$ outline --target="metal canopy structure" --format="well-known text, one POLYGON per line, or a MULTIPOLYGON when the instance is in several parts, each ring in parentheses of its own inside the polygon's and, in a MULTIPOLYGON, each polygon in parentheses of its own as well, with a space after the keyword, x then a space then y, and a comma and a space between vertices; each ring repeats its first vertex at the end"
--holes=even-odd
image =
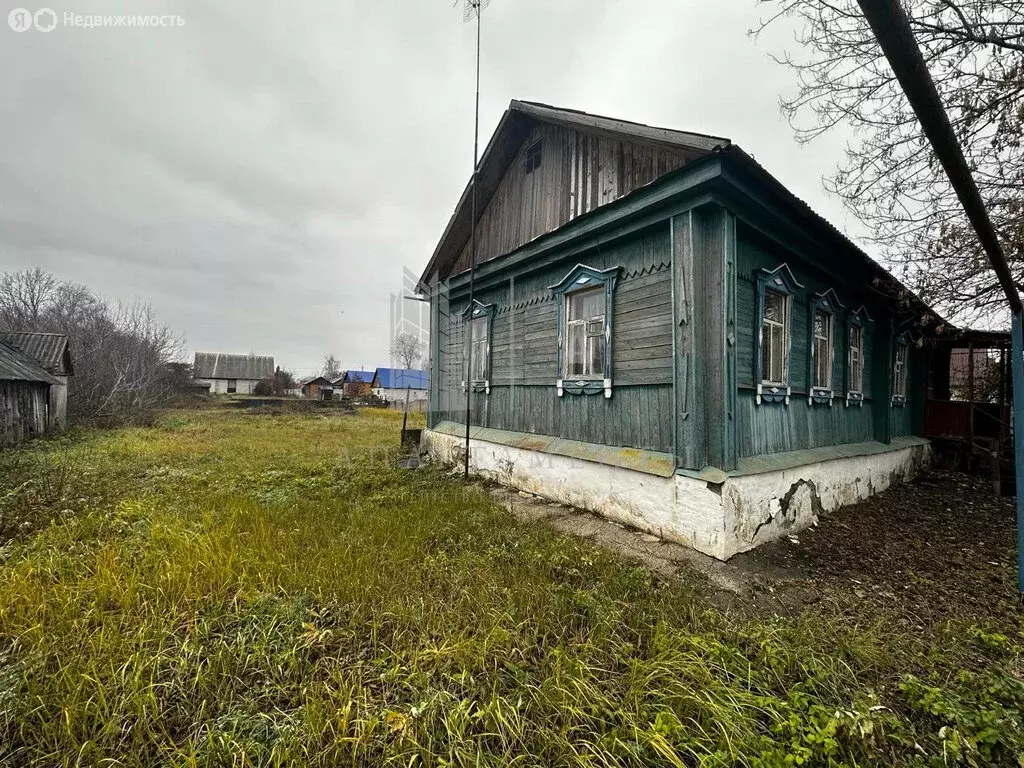
POLYGON ((950 181, 988 257, 1012 312, 1012 357, 1018 552, 1018 589, 1024 597, 1024 466, 1024 339, 1024 326, 1022 322, 1022 302, 1000 243, 966 160, 910 26, 908 18, 898 0, 858 0, 859 5, 906 95, 950 181))

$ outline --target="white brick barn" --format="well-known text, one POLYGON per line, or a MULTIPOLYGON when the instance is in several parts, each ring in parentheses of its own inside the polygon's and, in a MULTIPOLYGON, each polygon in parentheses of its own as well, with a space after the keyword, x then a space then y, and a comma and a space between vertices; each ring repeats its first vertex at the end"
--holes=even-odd
POLYGON ((193 369, 193 380, 198 383, 208 385, 210 394, 253 394, 256 386, 261 380, 272 379, 275 373, 274 357, 268 356, 244 355, 210 353, 196 353, 193 369))

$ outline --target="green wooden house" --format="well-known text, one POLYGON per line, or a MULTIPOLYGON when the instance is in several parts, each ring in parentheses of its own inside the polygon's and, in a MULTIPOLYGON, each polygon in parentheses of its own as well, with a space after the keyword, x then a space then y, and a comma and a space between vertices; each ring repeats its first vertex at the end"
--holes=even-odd
POLYGON ((942 321, 929 309, 729 139, 654 127, 513 100, 481 158, 475 223, 468 185, 421 278, 419 289, 430 298, 431 320, 429 413, 424 447, 442 460, 461 460, 468 409, 472 468, 516 487, 586 508, 722 558, 810 524, 820 513, 866 497, 918 472, 929 457, 928 441, 920 437, 926 373, 920 338, 942 321))

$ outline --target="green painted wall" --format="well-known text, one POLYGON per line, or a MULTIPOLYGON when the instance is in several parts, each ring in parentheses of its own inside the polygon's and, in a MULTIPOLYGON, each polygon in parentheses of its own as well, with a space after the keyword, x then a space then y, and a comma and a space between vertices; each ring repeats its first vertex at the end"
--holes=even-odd
MULTIPOLYGON (((546 256, 545 266, 524 273, 529 264, 486 278, 476 291, 476 299, 495 308, 492 327, 490 393, 473 392, 471 424, 616 446, 676 453, 680 466, 698 469, 708 464, 730 469, 738 458, 920 433, 925 364, 916 349, 908 358, 909 403, 901 409, 890 405, 892 318, 883 303, 823 252, 820 262, 800 259, 719 205, 703 203, 700 207, 665 213, 665 219, 613 240, 611 233, 580 251, 578 240, 565 246, 577 249, 571 256, 546 256), (557 394, 557 303, 550 288, 579 262, 598 269, 621 267, 613 302, 613 396, 557 394), (790 370, 790 404, 755 403, 756 273, 762 268, 773 269, 785 261, 803 287, 792 301, 790 370), (809 297, 832 287, 844 307, 837 316, 834 336, 833 405, 809 404, 809 297), (865 334, 864 405, 846 406, 847 314, 864 304, 873 321, 865 334)), ((435 330, 431 342, 431 426, 443 420, 465 422, 466 405, 464 382, 465 327, 460 313, 469 305, 467 288, 436 284, 431 309, 435 330)))
MULTIPOLYGON (((666 222, 614 243, 604 244, 542 270, 515 276, 474 292, 476 300, 496 307, 492 325, 490 394, 474 391, 471 424, 495 428, 555 436, 582 441, 672 452, 672 322, 669 226, 666 222), (613 396, 557 394, 557 303, 549 288, 580 262, 597 269, 621 266, 613 301, 613 396)), ((466 328, 461 316, 468 304, 468 293, 450 299, 439 335, 439 406, 430 423, 442 420, 465 422, 464 364, 466 328)))
MULTIPOLYGON (((843 279, 841 265, 830 265, 836 273, 828 276, 747 227, 740 226, 738 240, 737 301, 737 341, 736 350, 739 392, 737 415, 738 454, 743 457, 878 439, 887 440, 876 423, 881 419, 889 418, 889 437, 917 433, 911 407, 891 407, 889 385, 880 388, 879 382, 890 382, 890 351, 877 355, 878 344, 891 345, 890 314, 869 292, 853 288, 855 281, 843 279), (790 373, 791 399, 789 405, 778 403, 756 404, 756 336, 759 331, 756 307, 756 274, 761 268, 773 269, 785 261, 804 288, 792 299, 790 373), (843 306, 835 321, 832 380, 835 398, 832 405, 809 404, 808 391, 811 377, 809 347, 810 301, 813 294, 833 288, 843 306), (863 390, 865 397, 862 406, 845 405, 848 357, 847 332, 849 314, 864 305, 872 319, 865 337, 863 390)), ((915 354, 908 356, 908 387, 918 387, 924 366, 915 354)))

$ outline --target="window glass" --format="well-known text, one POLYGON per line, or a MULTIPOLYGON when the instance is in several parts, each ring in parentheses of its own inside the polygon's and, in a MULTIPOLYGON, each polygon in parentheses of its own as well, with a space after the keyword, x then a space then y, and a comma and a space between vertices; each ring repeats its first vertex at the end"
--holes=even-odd
POLYGON ((569 377, 581 377, 600 378, 604 377, 605 341, 605 291, 602 287, 577 292, 566 296, 566 320, 567 350, 565 375, 569 377))
POLYGON ((537 140, 527 147, 525 161, 525 173, 529 174, 541 166, 542 154, 542 140, 537 140))
POLYGON ((857 392, 862 391, 863 342, 863 328, 860 326, 853 326, 850 331, 850 391, 857 392))
POLYGON ((762 322, 762 374, 764 382, 775 384, 785 384, 787 376, 788 330, 788 296, 771 289, 764 289, 764 310, 762 322))
POLYGON ((907 345, 903 343, 897 343, 895 349, 894 361, 893 394, 896 396, 905 396, 906 374, 906 367, 907 345))
POLYGON ((814 337, 813 341, 814 371, 813 387, 831 389, 832 361, 832 315, 817 309, 814 313, 814 337))
POLYGON ((471 332, 471 361, 472 369, 470 377, 472 381, 485 381, 488 377, 488 331, 489 327, 488 318, 484 316, 472 320, 470 324, 471 332))

